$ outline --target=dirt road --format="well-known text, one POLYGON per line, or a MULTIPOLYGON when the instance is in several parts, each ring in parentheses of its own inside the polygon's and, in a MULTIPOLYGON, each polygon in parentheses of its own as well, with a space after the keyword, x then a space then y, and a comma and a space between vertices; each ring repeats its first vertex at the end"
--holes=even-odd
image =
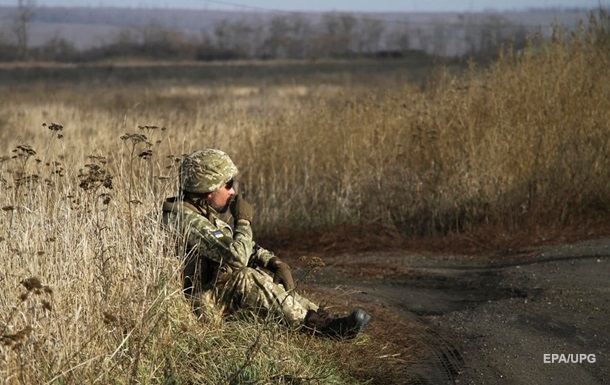
POLYGON ((343 255, 325 258, 326 265, 311 283, 326 290, 326 294, 339 293, 347 302, 369 308, 375 317, 369 331, 372 338, 388 338, 384 330, 397 325, 396 321, 387 317, 388 311, 400 317, 409 327, 394 328, 410 335, 402 339, 396 332, 380 347, 389 349, 388 353, 371 357, 374 366, 385 366, 380 379, 371 375, 372 383, 417 384, 512 384, 516 385, 547 384, 610 384, 610 239, 575 244, 522 250, 500 258, 424 255, 397 253, 343 255), (414 345, 415 354, 407 357, 390 344, 399 341, 414 345))

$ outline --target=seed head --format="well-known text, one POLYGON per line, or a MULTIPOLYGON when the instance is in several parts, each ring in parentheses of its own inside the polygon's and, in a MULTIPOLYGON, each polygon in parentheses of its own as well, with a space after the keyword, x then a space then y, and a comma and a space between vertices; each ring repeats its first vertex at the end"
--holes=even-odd
POLYGON ((11 347, 20 347, 24 340, 30 335, 33 330, 31 326, 28 325, 23 329, 13 334, 6 334, 2 335, 1 339, 0 339, 3 345, 11 347))
POLYGON ((63 128, 64 127, 60 124, 54 123, 50 123, 50 125, 45 124, 47 123, 42 123, 42 126, 47 128, 52 131, 61 131, 63 128))
POLYGON ((31 291, 36 289, 40 289, 42 288, 42 284, 39 278, 35 277, 30 277, 19 282, 27 289, 25 290, 31 291))

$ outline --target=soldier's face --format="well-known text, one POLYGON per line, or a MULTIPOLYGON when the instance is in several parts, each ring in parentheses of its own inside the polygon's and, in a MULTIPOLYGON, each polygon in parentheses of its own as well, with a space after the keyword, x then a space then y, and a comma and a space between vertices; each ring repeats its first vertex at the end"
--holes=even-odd
POLYGON ((207 199, 210 206, 219 213, 225 213, 229 209, 229 205, 231 201, 232 196, 236 193, 233 186, 232 182, 209 194, 207 199))

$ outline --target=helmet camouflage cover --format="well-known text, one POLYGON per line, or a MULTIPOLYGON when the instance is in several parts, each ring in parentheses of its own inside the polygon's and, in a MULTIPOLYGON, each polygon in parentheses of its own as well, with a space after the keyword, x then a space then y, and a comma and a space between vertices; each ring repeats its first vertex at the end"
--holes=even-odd
POLYGON ((238 174, 238 169, 230 158, 225 152, 214 149, 204 149, 192 153, 185 158, 180 167, 180 186, 183 192, 206 193, 218 190, 222 186, 238 174))

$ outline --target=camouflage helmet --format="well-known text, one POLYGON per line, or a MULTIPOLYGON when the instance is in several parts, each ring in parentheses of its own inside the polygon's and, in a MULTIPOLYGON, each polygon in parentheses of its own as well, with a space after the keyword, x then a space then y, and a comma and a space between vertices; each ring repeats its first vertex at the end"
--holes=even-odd
POLYGON ((230 158, 225 152, 214 149, 204 149, 192 153, 183 160, 179 170, 180 186, 182 191, 196 193, 208 193, 217 190, 238 174, 238 169, 230 158))

